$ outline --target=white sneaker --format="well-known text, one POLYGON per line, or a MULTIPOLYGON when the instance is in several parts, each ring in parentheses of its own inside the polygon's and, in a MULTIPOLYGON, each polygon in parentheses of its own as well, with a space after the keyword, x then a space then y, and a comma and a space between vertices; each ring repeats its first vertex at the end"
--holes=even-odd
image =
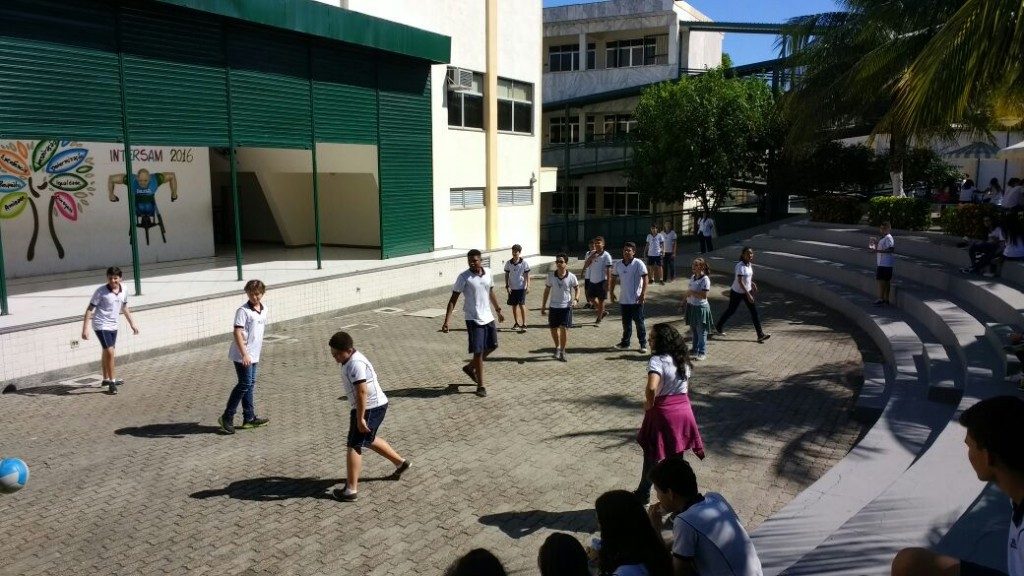
POLYGON ((561 351, 560 349, 556 348, 553 353, 552 358, 557 360, 560 359, 561 351))
POLYGON ((707 358, 706 354, 699 354, 693 357, 693 359, 697 361, 703 361, 707 359, 707 358))
POLYGON ((567 362, 567 359, 564 350, 561 350, 558 359, 563 362, 567 362))
POLYGON ((641 346, 639 350, 639 353, 643 354, 647 354, 649 353, 649 349, 645 346, 641 346))

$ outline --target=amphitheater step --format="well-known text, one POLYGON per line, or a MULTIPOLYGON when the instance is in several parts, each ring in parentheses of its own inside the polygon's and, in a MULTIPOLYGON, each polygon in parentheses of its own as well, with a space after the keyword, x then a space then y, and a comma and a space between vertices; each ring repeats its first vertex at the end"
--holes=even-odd
POLYGON ((878 363, 865 363, 863 367, 863 375, 864 381, 854 406, 853 415, 860 422, 874 422, 881 414, 889 398, 889 392, 891 388, 888 383, 890 379, 886 376, 885 365, 878 363))
MULTIPOLYGON (((962 392, 962 388, 957 382, 957 369, 955 365, 950 359, 943 345, 926 341, 923 345, 927 359, 929 388, 928 393, 928 399, 949 404, 955 404, 959 402, 962 392)), ((964 377, 961 372, 960 377, 964 377)))

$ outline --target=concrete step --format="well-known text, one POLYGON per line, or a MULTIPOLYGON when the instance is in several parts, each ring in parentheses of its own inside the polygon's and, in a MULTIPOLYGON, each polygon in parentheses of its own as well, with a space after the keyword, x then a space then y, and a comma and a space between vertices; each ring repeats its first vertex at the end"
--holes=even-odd
POLYGON ((891 378, 887 376, 884 364, 866 362, 863 366, 863 383, 854 406, 854 417, 859 421, 868 423, 876 420, 883 411, 891 393, 891 378))
POLYGON ((956 380, 963 377, 962 371, 958 370, 956 364, 951 360, 944 346, 934 342, 925 342, 923 345, 926 358, 927 374, 927 379, 929 383, 928 399, 949 404, 956 404, 960 399, 962 387, 956 380))
POLYGON ((1010 334, 1022 331, 1018 326, 996 322, 986 322, 986 337, 992 347, 1001 357, 1005 365, 1005 376, 1008 376, 1020 373, 1022 368, 1020 361, 1014 353, 1005 351, 1003 347, 1011 345, 1010 334))
MULTIPOLYGON (((864 249, 867 253, 868 242, 870 236, 879 236, 878 229, 868 230, 857 227, 839 225, 825 227, 790 224, 772 230, 771 234, 776 237, 832 243, 864 249)), ((927 238, 894 234, 897 254, 911 256, 961 267, 968 265, 966 250, 952 245, 936 243, 927 238)))

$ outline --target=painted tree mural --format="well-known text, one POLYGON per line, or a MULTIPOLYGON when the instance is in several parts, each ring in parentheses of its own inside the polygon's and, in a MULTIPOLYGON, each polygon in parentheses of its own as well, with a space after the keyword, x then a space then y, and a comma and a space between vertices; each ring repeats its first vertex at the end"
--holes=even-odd
POLYGON ((0 219, 15 219, 30 207, 33 218, 33 229, 26 256, 29 261, 34 260, 40 225, 38 202, 46 202, 49 233, 59 258, 64 259, 65 250, 58 237, 54 219, 63 218, 71 222, 76 221, 95 191, 94 178, 94 160, 80 143, 56 140, 40 140, 33 147, 31 142, 14 141, 0 146, 0 219))

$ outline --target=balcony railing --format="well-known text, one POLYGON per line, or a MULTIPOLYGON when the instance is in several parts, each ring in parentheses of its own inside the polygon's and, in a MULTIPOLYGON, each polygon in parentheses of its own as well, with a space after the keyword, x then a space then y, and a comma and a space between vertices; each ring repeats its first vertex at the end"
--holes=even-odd
POLYGON ((633 155, 632 139, 625 137, 617 137, 609 140, 567 144, 550 144, 542 149, 542 165, 547 166, 557 166, 560 171, 566 169, 566 159, 568 154, 568 168, 571 175, 617 170, 625 168, 631 160, 633 155))

